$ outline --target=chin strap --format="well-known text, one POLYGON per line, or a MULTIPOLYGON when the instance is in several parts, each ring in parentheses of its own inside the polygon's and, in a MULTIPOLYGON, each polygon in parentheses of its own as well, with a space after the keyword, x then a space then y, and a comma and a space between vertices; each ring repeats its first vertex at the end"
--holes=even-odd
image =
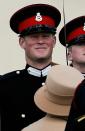
POLYGON ((66 38, 66 28, 65 23, 66 25, 65 19, 65 15, 64 4, 64 0, 63 1, 63 12, 64 24, 64 31, 65 41, 66 53, 66 62, 68 66, 68 47, 66 46, 68 46, 66 38))

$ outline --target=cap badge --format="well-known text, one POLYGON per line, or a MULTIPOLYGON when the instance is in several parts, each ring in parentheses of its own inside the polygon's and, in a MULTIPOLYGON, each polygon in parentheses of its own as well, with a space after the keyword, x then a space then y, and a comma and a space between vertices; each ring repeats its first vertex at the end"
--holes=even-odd
POLYGON ((84 22, 83 30, 85 31, 85 24, 84 22))
POLYGON ((38 12, 36 15, 36 16, 35 20, 38 21, 42 21, 42 17, 40 13, 38 12))

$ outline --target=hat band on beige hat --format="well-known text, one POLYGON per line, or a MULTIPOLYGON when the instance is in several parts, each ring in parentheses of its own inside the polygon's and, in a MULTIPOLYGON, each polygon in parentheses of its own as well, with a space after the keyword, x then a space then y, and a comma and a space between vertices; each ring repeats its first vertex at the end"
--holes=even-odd
POLYGON ((46 80, 45 85, 38 89, 39 90, 35 93, 34 98, 35 103, 39 108, 45 112, 47 112, 47 113, 59 116, 68 116, 72 100, 72 98, 73 98, 76 87, 81 83, 84 78, 81 72, 80 72, 76 69, 73 67, 61 65, 56 65, 50 68, 52 69, 48 72, 48 74, 46 80))
POLYGON ((63 105, 70 105, 70 104, 72 100, 72 96, 62 96, 56 95, 50 92, 48 91, 50 90, 46 90, 45 94, 47 99, 52 102, 56 104, 63 105))

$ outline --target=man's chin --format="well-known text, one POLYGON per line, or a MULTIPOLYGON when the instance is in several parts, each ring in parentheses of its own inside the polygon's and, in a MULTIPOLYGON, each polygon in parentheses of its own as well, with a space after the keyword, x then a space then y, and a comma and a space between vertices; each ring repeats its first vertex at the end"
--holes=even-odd
POLYGON ((40 57, 35 60, 39 62, 44 62, 48 60, 49 58, 44 57, 40 57))

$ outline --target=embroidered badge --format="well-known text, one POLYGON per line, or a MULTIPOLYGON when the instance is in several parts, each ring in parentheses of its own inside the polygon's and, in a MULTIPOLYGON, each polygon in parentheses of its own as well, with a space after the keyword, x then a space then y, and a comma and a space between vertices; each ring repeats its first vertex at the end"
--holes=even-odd
POLYGON ((35 20, 38 21, 42 21, 42 17, 40 13, 38 12, 36 15, 36 16, 35 20))

